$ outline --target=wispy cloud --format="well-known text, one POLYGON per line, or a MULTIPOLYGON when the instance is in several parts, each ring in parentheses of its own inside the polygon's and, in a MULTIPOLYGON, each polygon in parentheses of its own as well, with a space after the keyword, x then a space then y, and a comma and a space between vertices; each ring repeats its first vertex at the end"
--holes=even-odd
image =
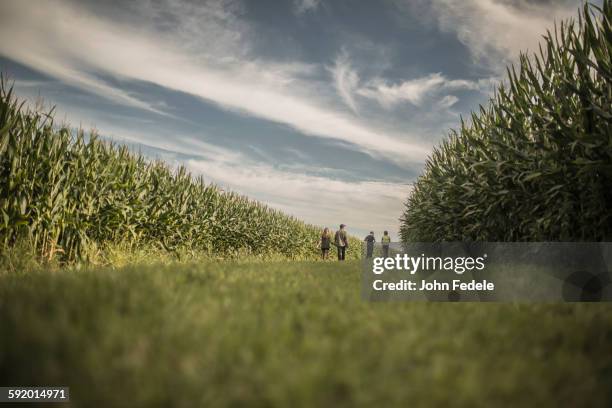
POLYGON ((467 46, 475 59, 486 62, 499 71, 508 63, 516 60, 520 51, 538 52, 538 44, 547 28, 551 28, 555 20, 559 21, 575 15, 579 1, 573 0, 546 1, 540 2, 524 0, 400 0, 396 2, 407 9, 412 13, 418 13, 425 18, 432 19, 443 31, 455 33, 460 41, 467 46))
MULTIPOLYGON (((428 75, 421 77, 396 83, 391 83, 379 78, 375 78, 371 80, 364 86, 358 89, 356 92, 365 97, 375 99, 383 106, 388 108, 402 102, 408 102, 415 106, 421 106, 426 99, 437 98, 442 91, 446 92, 464 90, 468 90, 481 92, 487 95, 491 93, 494 85, 498 83, 498 78, 485 78, 474 81, 462 79, 449 79, 440 73, 433 73, 428 75)), ((438 103, 446 104, 452 99, 454 103, 458 101, 457 97, 453 95, 445 95, 438 103)))
POLYGON ((443 108, 449 108, 458 102, 459 98, 453 95, 445 95, 438 103, 438 105, 443 108))
POLYGON ((303 14, 303 13, 315 11, 320 5, 322 0, 294 0, 294 10, 296 14, 303 14))
POLYGON ((343 52, 336 58, 334 67, 331 70, 333 77, 335 86, 338 93, 344 102, 351 108, 353 112, 357 113, 357 106, 354 99, 354 95, 359 83, 359 78, 357 73, 351 66, 347 52, 343 52))
POLYGON ((386 107, 392 106, 402 101, 407 101, 415 105, 419 106, 425 96, 445 83, 445 79, 441 74, 437 73, 428 75, 424 77, 405 81, 398 84, 388 84, 384 81, 380 79, 374 79, 365 87, 359 90, 359 94, 366 97, 375 99, 382 105, 386 107))
MULTIPOLYGON (((348 54, 344 51, 339 54, 331 71, 337 92, 346 105, 350 107, 353 112, 358 113, 356 97, 360 97, 375 100, 384 108, 389 109, 401 103, 409 103, 415 106, 421 106, 426 99, 437 98, 442 91, 448 92, 462 90, 478 91, 489 95, 494 85, 498 82, 497 78, 484 78, 479 80, 449 79, 440 73, 433 73, 416 78, 394 83, 379 77, 374 77, 361 82, 357 71, 351 64, 348 54)), ((447 108, 456 103, 459 99, 453 95, 443 95, 432 105, 447 108)))
POLYGON ((98 95, 120 105, 132 107, 156 113, 165 116, 170 116, 167 112, 163 111, 149 103, 139 99, 118 88, 107 85, 104 81, 100 80, 85 72, 70 68, 64 65, 53 62, 36 53, 28 53, 25 51, 21 62, 27 65, 31 66, 63 82, 69 86, 77 87, 98 95))

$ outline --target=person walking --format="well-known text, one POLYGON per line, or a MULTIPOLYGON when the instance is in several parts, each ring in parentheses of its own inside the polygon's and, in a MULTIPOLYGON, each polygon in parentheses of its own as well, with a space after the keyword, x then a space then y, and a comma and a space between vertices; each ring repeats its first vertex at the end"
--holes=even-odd
POLYGON ((331 244, 331 235, 329 234, 329 230, 326 226, 322 232, 319 243, 319 247, 321 250, 321 259, 324 260, 328 259, 329 252, 331 244))
POLYGON ((391 240, 389 234, 388 236, 388 231, 384 231, 384 233, 381 239, 383 255, 384 259, 389 257, 389 248, 391 240))
POLYGON ((337 248, 338 254, 338 261, 344 261, 345 259, 346 250, 348 247, 348 239, 347 234, 345 230, 345 224, 340 224, 340 229, 335 233, 334 242, 337 248))
POLYGON ((374 233, 373 231, 370 231, 369 235, 368 235, 364 238, 364 242, 366 242, 366 258, 372 258, 373 254, 374 244, 376 242, 375 238, 374 233))

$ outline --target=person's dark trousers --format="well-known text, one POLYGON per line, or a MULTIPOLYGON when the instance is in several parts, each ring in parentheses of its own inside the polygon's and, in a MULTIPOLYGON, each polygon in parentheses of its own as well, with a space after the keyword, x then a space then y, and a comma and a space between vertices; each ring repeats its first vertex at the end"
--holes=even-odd
POLYGON ((338 253, 338 260, 341 261, 345 260, 345 253, 346 247, 344 246, 339 246, 337 247, 338 253))
POLYGON ((366 258, 372 258, 373 254, 373 250, 374 246, 373 244, 367 244, 366 251, 366 258))
POLYGON ((386 258, 389 256, 389 246, 387 245, 383 245, 382 248, 383 253, 383 257, 386 258))

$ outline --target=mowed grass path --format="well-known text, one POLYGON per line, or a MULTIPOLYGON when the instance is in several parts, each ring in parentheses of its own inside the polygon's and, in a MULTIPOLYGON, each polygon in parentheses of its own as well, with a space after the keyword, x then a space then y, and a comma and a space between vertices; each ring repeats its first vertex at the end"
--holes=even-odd
POLYGON ((0 385, 70 385, 72 407, 169 406, 185 407, 254 405, 259 406, 494 406, 609 406, 612 400, 612 306, 595 304, 547 305, 396 303, 369 303, 360 299, 360 264, 354 263, 281 262, 277 263, 208 263, 71 271, 44 271, 0 276, 0 385))

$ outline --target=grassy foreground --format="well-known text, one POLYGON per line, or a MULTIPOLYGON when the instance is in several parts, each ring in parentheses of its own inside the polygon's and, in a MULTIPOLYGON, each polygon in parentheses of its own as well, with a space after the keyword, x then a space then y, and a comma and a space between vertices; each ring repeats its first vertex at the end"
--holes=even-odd
POLYGON ((254 405, 258 406, 409 405, 424 406, 609 406, 612 401, 612 315, 610 306, 597 304, 535 305, 486 304, 370 303, 360 300, 360 267, 358 263, 283 262, 271 263, 213 263, 136 266, 116 269, 38 271, 25 274, 7 273, 0 275, 0 381, 1 385, 70 385, 72 406, 176 406, 181 407, 254 405))

